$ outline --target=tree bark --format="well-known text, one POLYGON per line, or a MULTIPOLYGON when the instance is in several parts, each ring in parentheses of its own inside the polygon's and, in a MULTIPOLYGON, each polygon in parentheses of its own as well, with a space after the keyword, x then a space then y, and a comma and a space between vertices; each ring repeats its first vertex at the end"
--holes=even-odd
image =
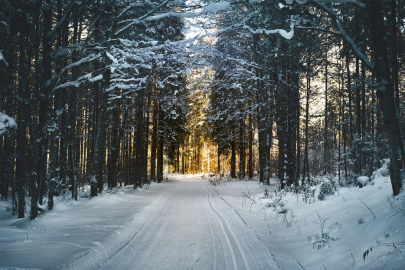
MULTIPOLYGON (((156 157, 157 145, 158 119, 158 112, 157 95, 157 91, 155 88, 155 95, 153 113, 153 121, 152 134, 151 155, 151 180, 154 181, 156 180, 156 157)), ((183 175, 184 173, 184 166, 183 164, 183 175)), ((184 153, 182 158, 184 159, 184 153)), ((184 165, 184 160, 183 162, 184 165)))
POLYGON ((136 142, 136 152, 135 163, 134 186, 134 190, 138 187, 142 187, 142 179, 144 166, 143 165, 144 137, 143 139, 144 129, 144 118, 143 114, 144 100, 144 89, 143 87, 138 91, 137 102, 137 124, 136 137, 137 135, 136 142))
MULTIPOLYGON (((29 93, 26 88, 26 64, 25 50, 26 48, 26 26, 27 22, 25 14, 22 14, 20 21, 20 38, 19 51, 20 55, 19 64, 19 97, 18 108, 17 131, 17 151, 16 174, 16 180, 18 184, 18 218, 24 218, 25 214, 25 187, 26 165, 26 151, 27 143, 26 132, 28 119, 29 99, 29 93)), ((25 8, 21 9, 25 11, 25 8)))
POLYGON ((378 82, 381 82, 382 86, 378 88, 377 94, 382 104, 384 124, 388 140, 390 155, 390 167, 391 175, 390 175, 394 197, 400 193, 402 186, 400 171, 402 166, 401 161, 404 161, 403 150, 403 146, 400 150, 401 143, 402 145, 401 133, 399 129, 398 119, 395 108, 396 108, 394 100, 394 88, 391 83, 390 69, 389 65, 387 43, 385 38, 384 40, 384 23, 381 0, 368 1, 367 7, 369 14, 371 30, 371 39, 374 49, 375 74, 378 82))
POLYGON ((231 169, 230 174, 231 178, 236 178, 236 153, 235 139, 232 139, 231 144, 231 169))
POLYGON ((241 180, 243 180, 245 176, 245 158, 244 139, 244 121, 243 117, 240 121, 240 125, 239 144, 239 154, 240 158, 239 167, 239 176, 241 180))
MULTIPOLYGON (((249 113, 249 126, 248 145, 248 175, 249 179, 252 179, 253 177, 253 129, 252 122, 253 122, 251 113, 250 115, 249 113)), ((218 157, 218 166, 219 164, 219 156, 218 157)), ((219 155, 219 153, 217 154, 219 155)))
MULTIPOLYGON (((108 174, 107 178, 108 186, 111 189, 117 187, 117 165, 118 157, 120 149, 120 139, 121 133, 119 133, 120 121, 120 109, 119 104, 115 104, 112 110, 112 119, 111 138, 110 151, 109 149, 110 157, 108 167, 108 174)), ((115 89, 117 95, 119 95, 119 89, 115 89)))
POLYGON ((164 122, 163 124, 164 118, 164 112, 161 105, 159 100, 159 107, 158 111, 159 116, 157 130, 158 134, 157 135, 157 179, 158 183, 161 183, 163 179, 163 163, 164 143, 164 122))

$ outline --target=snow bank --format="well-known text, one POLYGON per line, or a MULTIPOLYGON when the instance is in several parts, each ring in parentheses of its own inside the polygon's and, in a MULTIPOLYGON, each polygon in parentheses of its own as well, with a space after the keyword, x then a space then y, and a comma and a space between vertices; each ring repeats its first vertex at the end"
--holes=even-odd
MULTIPOLYGON (((99 196, 91 199, 81 197, 78 201, 73 201, 60 197, 54 197, 55 203, 53 210, 31 221, 27 218, 19 219, 11 214, 11 201, 0 201, 0 269, 60 269, 64 267, 71 269, 87 269, 83 263, 77 266, 72 262, 89 253, 87 259, 89 264, 95 260, 105 261, 104 255, 108 254, 107 246, 116 248, 130 239, 135 232, 139 222, 146 219, 155 206, 160 194, 166 191, 168 184, 164 183, 157 185, 151 185, 146 189, 133 190, 133 186, 119 187, 114 192, 99 194, 99 196)), ((89 186, 84 186, 85 192, 89 193, 89 186)))
MULTIPOLYGON (((253 228, 258 238, 264 243, 275 259, 280 269, 391 269, 404 269, 405 255, 405 191, 393 199, 391 183, 384 164, 382 168, 375 173, 372 182, 362 188, 356 187, 342 187, 333 194, 327 196, 322 200, 308 201, 312 203, 305 203, 302 197, 296 194, 277 190, 276 182, 273 181, 271 186, 266 187, 269 191, 269 196, 265 197, 264 186, 260 185, 258 181, 245 181, 221 183, 214 187, 225 201, 236 211, 249 228, 253 228), (243 194, 249 194, 248 200, 243 194), (396 243, 394 248, 391 243, 396 243)), ((320 194, 320 185, 314 188, 320 194)), ((365 177, 359 180, 366 181, 365 177)))
POLYGON ((369 181, 369 177, 365 176, 361 176, 357 178, 357 182, 359 182, 362 186, 366 186, 367 185, 369 181))
POLYGON ((0 112, 0 136, 1 136, 7 133, 9 129, 17 129, 17 124, 15 120, 7 115, 0 112))

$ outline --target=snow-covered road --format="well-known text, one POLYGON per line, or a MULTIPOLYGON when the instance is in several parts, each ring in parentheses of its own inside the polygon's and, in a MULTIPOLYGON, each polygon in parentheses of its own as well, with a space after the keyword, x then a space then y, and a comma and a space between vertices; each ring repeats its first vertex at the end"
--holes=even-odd
POLYGON ((200 176, 186 175, 171 176, 168 182, 146 186, 142 189, 134 190, 130 186, 120 188, 114 193, 107 193, 92 199, 82 198, 77 202, 58 198, 53 211, 32 221, 17 218, 6 211, 2 201, 0 213, 0 269, 126 269, 278 269, 268 249, 258 238, 254 230, 246 224, 235 210, 217 192, 216 188, 200 176))
POLYGON ((180 177, 170 180, 172 184, 168 185, 165 193, 160 195, 158 199, 139 213, 133 227, 130 222, 125 229, 132 229, 133 234, 129 231, 122 233, 129 237, 116 245, 107 242, 92 250, 85 256, 66 265, 66 269, 223 269, 276 269, 277 267, 268 251, 257 238, 253 231, 247 228, 243 221, 219 196, 209 182, 198 177, 190 178, 184 178, 180 177))

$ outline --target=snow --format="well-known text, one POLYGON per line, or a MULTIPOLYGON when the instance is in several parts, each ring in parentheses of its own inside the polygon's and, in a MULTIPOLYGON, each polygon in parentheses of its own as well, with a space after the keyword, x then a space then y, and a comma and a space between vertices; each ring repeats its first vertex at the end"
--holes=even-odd
POLYGON ((398 200, 392 199, 392 189, 389 176, 384 174, 385 169, 381 168, 376 174, 372 184, 362 187, 341 188, 332 195, 328 195, 322 202, 316 198, 314 203, 305 203, 300 196, 293 193, 275 193, 273 184, 267 187, 270 194, 269 198, 264 198, 264 187, 255 181, 223 182, 215 187, 222 199, 228 203, 231 209, 237 212, 250 229, 255 231, 256 235, 266 246, 273 256, 280 269, 301 269, 300 264, 306 269, 403 269, 405 258, 404 252, 405 246, 405 216, 399 212, 398 207, 405 210, 405 191, 397 196, 398 200), (324 243, 319 241, 323 240, 317 211, 322 219, 327 219, 323 231, 335 240, 330 239, 324 243), (251 198, 255 201, 251 206, 250 202, 243 206, 242 192, 249 193, 251 198), (398 246, 402 253, 387 244, 400 242, 398 246), (363 259, 364 253, 372 247, 372 251, 363 259), (365 205, 370 208, 376 217, 367 209, 365 205))
MULTIPOLYGON (((375 65, 369 61, 365 55, 359 50, 356 44, 353 40, 346 32, 343 28, 341 24, 336 17, 332 9, 331 9, 324 4, 317 0, 313 1, 318 5, 332 17, 336 24, 339 29, 339 34, 343 36, 350 44, 352 48, 356 53, 365 63, 369 68, 374 69, 375 65)), ((341 1, 331 0, 329 1, 324 1, 327 2, 344 3, 348 2, 355 3, 362 7, 363 4, 356 1, 347 0, 347 1, 343 0, 341 1)), ((297 3, 302 4, 297 0, 297 3)), ((306 0, 302 0, 305 1, 306 3, 306 0)))
POLYGON ((106 50, 106 54, 109 59, 115 64, 118 64, 118 60, 112 55, 108 52, 106 50))
POLYGON ((203 7, 205 12, 212 12, 214 13, 221 10, 225 10, 230 7, 230 2, 212 2, 208 5, 203 7))
POLYGON ((294 35, 295 20, 293 19, 293 15, 291 18, 290 27, 291 29, 288 33, 286 30, 282 29, 275 29, 271 30, 257 29, 255 30, 250 27, 246 25, 243 26, 243 28, 247 30, 253 34, 259 33, 263 33, 268 35, 271 34, 278 33, 283 37, 286 39, 291 39, 294 35))
POLYGON ((357 5, 362 8, 366 8, 367 6, 367 5, 358 1, 354 0, 323 0, 323 2, 336 3, 352 3, 357 5))
POLYGON ((369 181, 369 177, 365 176, 361 176, 357 178, 357 181, 363 185, 363 186, 367 185, 369 181))
POLYGON ((167 186, 161 185, 154 188, 133 191, 132 186, 118 188, 115 193, 105 193, 98 197, 90 199, 81 197, 77 202, 55 197, 55 206, 51 212, 30 222, 26 218, 18 219, 5 209, 10 206, 8 202, 0 201, 0 268, 7 267, 50 269, 63 268, 79 257, 87 254, 94 249, 125 242, 127 237, 134 233, 133 227, 127 227, 145 219, 140 212, 148 208, 154 200, 164 193, 167 186))
POLYGON ((0 112, 0 136, 1 136, 9 132, 9 129, 17 129, 17 124, 15 120, 15 119, 12 118, 5 114, 0 112))
POLYGON ((100 80, 104 79, 103 78, 103 75, 102 74, 95 77, 91 78, 89 78, 90 83, 91 82, 94 82, 100 80))
POLYGON ((257 181, 238 181, 224 178, 213 186, 208 180, 213 179, 197 175, 169 175, 169 182, 148 185, 134 191, 132 186, 118 188, 91 199, 86 198, 90 187, 85 187, 81 198, 76 202, 63 197, 55 197, 55 205, 53 210, 33 221, 18 219, 5 209, 10 207, 10 202, 0 201, 0 268, 78 269, 158 269, 302 269, 300 265, 307 269, 403 269, 405 232, 405 216, 397 212, 398 207, 404 208, 405 192, 399 195, 394 201, 386 164, 372 176, 374 184, 363 187, 341 188, 321 201, 315 198, 311 203, 306 203, 294 193, 277 192, 274 181, 266 188, 257 181), (322 238, 321 219, 326 222, 322 232, 331 238, 322 238), (372 247, 372 251, 363 259, 363 254, 372 247), (264 196, 264 188, 269 189, 269 197, 264 196), (388 243, 396 243, 400 253, 388 243))
POLYGON ((7 68, 8 64, 5 59, 1 51, 0 52, 0 62, 4 62, 7 68))

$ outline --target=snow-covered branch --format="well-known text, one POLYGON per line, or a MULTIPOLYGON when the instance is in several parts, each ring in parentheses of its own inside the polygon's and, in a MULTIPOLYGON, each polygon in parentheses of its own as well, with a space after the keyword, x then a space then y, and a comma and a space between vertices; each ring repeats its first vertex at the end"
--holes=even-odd
POLYGON ((291 16, 291 20, 290 27, 291 29, 288 33, 286 30, 282 29, 276 29, 270 30, 258 29, 254 30, 250 27, 246 25, 243 26, 243 28, 247 30, 253 34, 268 34, 266 35, 278 33, 282 36, 287 39, 291 39, 293 37, 294 33, 295 19, 294 21, 293 16, 291 16))
POLYGON ((56 80, 55 87, 50 91, 49 95, 52 95, 53 91, 64 87, 73 86, 78 87, 83 79, 87 78, 89 80, 97 78, 97 81, 99 76, 98 76, 94 78, 91 78, 91 73, 87 74, 79 78, 77 81, 73 82, 68 82, 58 85, 59 84, 61 75, 68 70, 73 67, 78 66, 84 63, 93 61, 101 57, 101 54, 92 54, 88 56, 79 60, 79 61, 72 63, 63 68, 60 73, 55 75, 52 79, 47 82, 47 85, 51 84, 51 82, 56 80))
POLYGON ((59 85, 54 88, 54 90, 58 89, 63 88, 74 86, 75 87, 79 87, 81 83, 88 81, 89 82, 94 82, 103 79, 103 75, 99 75, 95 77, 92 77, 92 73, 89 73, 85 75, 80 77, 75 81, 70 81, 59 85))
POLYGON ((358 1, 354 0, 322 0, 322 2, 333 3, 349 3, 357 5, 360 7, 365 8, 367 7, 367 5, 358 1))
POLYGON ((7 134, 9 131, 9 129, 17 129, 17 124, 15 120, 15 119, 12 118, 5 114, 0 112, 0 136, 7 134))
POLYGON ((5 59, 1 51, 0 52, 0 62, 4 62, 7 68, 8 64, 5 59))
POLYGON ((374 69, 375 65, 369 61, 365 55, 359 50, 357 46, 353 40, 346 32, 343 28, 340 22, 333 11, 328 7, 324 4, 317 0, 313 0, 319 7, 330 15, 333 22, 335 23, 339 30, 339 34, 342 35, 351 46, 354 51, 364 62, 370 69, 374 69))
POLYGON ((66 12, 64 16, 53 29, 52 31, 47 33, 47 37, 50 38, 49 44, 51 44, 54 39, 56 34, 58 30, 62 25, 65 21, 66 19, 70 14, 70 12, 72 8, 72 6, 70 6, 68 10, 66 12))
POLYGON ((137 19, 135 19, 130 23, 121 29, 117 31, 114 35, 118 35, 120 33, 124 31, 130 27, 135 24, 137 24, 141 21, 155 13, 159 8, 164 6, 171 0, 165 0, 167 1, 163 1, 160 5, 157 6, 149 12, 137 19))
MULTIPOLYGON (((366 8, 366 4, 360 2, 355 0, 322 0, 322 2, 333 3, 349 3, 358 5, 359 7, 366 8)), ((302 5, 303 4, 305 4, 309 1, 307 0, 295 0, 295 2, 302 5)), ((286 0, 286 3, 291 5, 292 3, 293 5, 294 0, 286 0)))

